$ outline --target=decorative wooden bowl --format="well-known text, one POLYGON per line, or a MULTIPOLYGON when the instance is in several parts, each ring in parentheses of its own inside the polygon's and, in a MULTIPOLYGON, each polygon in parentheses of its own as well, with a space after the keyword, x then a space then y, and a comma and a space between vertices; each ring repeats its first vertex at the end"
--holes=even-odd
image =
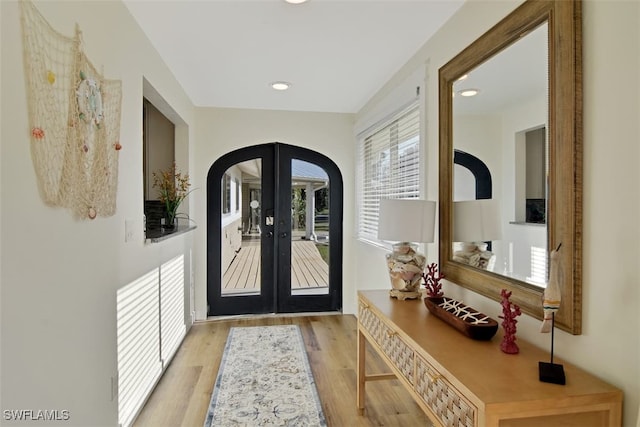
POLYGON ((468 337, 475 340, 489 340, 496 334, 498 327, 498 323, 493 319, 460 302, 450 298, 444 297, 437 298, 425 297, 424 302, 429 312, 468 337))

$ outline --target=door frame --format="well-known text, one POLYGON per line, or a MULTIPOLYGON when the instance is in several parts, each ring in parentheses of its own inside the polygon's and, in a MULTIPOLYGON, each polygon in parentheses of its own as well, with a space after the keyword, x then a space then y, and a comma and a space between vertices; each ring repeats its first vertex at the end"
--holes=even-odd
POLYGON ((325 155, 305 148, 275 142, 241 148, 223 155, 211 165, 207 177, 207 289, 208 315, 279 313, 338 311, 342 309, 342 280, 343 186, 342 175, 336 164, 325 155), (262 159, 262 206, 260 212, 260 221, 265 237, 261 238, 261 294, 240 297, 222 296, 222 213, 221 180, 228 168, 240 162, 258 158, 262 159), (329 233, 329 294, 319 295, 292 295, 290 286, 291 258, 291 215, 290 208, 291 162, 284 163, 280 160, 294 158, 313 163, 323 168, 329 177, 330 186, 329 216, 330 220, 329 233), (266 226, 266 217, 269 212, 274 212, 276 219, 271 226, 266 226), (279 238, 283 233, 290 234, 288 239, 279 238), (276 203, 276 196, 283 202, 276 203), (286 240, 288 245, 280 244, 286 240), (268 163, 274 167, 265 167, 268 163))

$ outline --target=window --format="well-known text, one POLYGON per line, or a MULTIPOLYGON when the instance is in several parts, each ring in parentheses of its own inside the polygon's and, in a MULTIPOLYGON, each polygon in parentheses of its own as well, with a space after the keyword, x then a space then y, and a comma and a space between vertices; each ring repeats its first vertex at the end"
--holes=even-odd
POLYGON ((235 184, 235 211, 238 212, 240 211, 240 202, 241 196, 240 192, 241 184, 239 179, 235 178, 234 180, 235 184))
POLYGON ((358 171, 358 237, 363 240, 377 242, 378 214, 380 199, 384 198, 405 199, 418 198, 420 194, 420 131, 419 108, 417 103, 413 103, 410 107, 402 109, 378 126, 364 132, 359 136, 358 171))

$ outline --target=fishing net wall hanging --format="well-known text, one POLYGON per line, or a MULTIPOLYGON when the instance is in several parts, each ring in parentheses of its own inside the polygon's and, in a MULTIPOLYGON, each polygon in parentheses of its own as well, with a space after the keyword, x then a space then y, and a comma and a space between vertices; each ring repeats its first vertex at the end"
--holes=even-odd
POLYGON ((83 51, 81 31, 76 23, 74 37, 68 37, 54 30, 29 0, 21 0, 21 12, 23 45, 29 116, 31 154, 41 196, 47 205, 69 208, 75 217, 93 219, 97 216, 110 216, 115 213, 118 176, 118 166, 121 105, 121 81, 105 79, 96 69, 83 51))

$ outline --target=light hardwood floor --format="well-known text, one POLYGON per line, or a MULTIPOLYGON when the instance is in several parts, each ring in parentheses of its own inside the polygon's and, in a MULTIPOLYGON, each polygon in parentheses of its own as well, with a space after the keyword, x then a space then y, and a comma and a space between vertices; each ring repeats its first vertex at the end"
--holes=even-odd
MULTIPOLYGON (((253 326, 287 324, 298 324, 301 328, 309 359, 328 426, 332 427, 369 426, 421 426, 430 425, 428 419, 397 380, 371 382, 366 385, 366 410, 363 416, 358 415, 356 407, 356 318, 351 315, 319 315, 313 316, 268 317, 210 321, 194 324, 163 377, 135 422, 134 427, 180 426, 187 427, 199 427, 203 424, 229 329, 234 326, 253 326)), ((381 359, 368 347, 367 358, 367 373, 389 372, 381 359)))

